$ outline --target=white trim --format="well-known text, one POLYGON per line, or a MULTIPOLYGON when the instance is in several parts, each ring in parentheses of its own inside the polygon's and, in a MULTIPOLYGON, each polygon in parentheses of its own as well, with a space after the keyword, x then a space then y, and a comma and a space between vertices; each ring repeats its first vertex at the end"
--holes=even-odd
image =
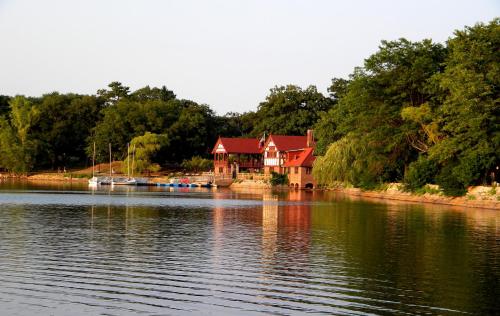
POLYGON ((218 153, 226 153, 226 151, 223 145, 221 144, 219 144, 215 152, 218 153))

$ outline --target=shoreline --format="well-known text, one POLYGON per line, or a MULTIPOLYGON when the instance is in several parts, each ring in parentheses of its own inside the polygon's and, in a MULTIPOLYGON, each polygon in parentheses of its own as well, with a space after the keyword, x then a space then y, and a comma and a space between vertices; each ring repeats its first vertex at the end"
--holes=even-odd
POLYGON ((86 182, 90 179, 86 177, 73 177, 72 174, 54 173, 38 173, 40 174, 26 175, 0 174, 0 179, 5 179, 24 180, 33 181, 68 182, 86 182))
POLYGON ((341 189, 330 189, 330 191, 338 192, 353 196, 383 200, 391 200, 395 201, 419 203, 454 206, 470 208, 475 208, 495 210, 500 210, 500 201, 490 200, 470 199, 466 196, 458 197, 449 197, 431 194, 426 194, 420 195, 404 192, 396 192, 386 191, 382 192, 378 191, 364 191, 358 188, 345 188, 341 189))
MULTIPOLYGON (((492 198, 486 199, 484 197, 484 187, 470 187, 468 195, 460 197, 450 197, 428 193, 419 195, 394 189, 389 189, 385 191, 367 191, 357 188, 341 188, 319 189, 314 189, 314 191, 330 191, 343 193, 352 196, 383 200, 391 200, 395 201, 419 203, 454 206, 470 208, 475 208, 495 210, 500 210, 500 202, 498 199, 500 188, 497 188, 496 200, 492 198), (483 188, 479 193, 479 199, 475 192, 483 188)), ((70 174, 69 176, 64 174, 58 173, 53 174, 49 173, 42 173, 31 175, 20 175, 0 174, 0 179, 13 179, 31 181, 63 182, 70 183, 75 182, 80 183, 87 182, 89 178, 83 177, 74 177, 70 174)), ((240 190, 269 190, 273 189, 286 190, 294 190, 284 186, 273 187, 267 183, 247 180, 239 183, 232 183, 229 188, 240 190)))

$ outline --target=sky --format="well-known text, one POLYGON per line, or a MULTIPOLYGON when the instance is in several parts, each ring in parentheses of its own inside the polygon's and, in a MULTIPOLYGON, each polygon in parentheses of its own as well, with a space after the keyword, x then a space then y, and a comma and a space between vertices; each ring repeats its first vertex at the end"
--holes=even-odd
POLYGON ((93 94, 113 81, 119 81, 133 90, 146 86, 166 86, 182 98, 210 105, 218 114, 255 110, 274 86, 294 84, 304 87, 315 85, 324 94, 333 77, 346 77, 371 54, 376 52, 381 40, 393 40, 403 37, 413 41, 430 38, 437 42, 445 42, 456 30, 482 22, 487 22, 500 15, 500 1, 492 0, 346 1, 324 0, 53 0, 0 0, 0 94, 37 96, 55 91, 93 94))

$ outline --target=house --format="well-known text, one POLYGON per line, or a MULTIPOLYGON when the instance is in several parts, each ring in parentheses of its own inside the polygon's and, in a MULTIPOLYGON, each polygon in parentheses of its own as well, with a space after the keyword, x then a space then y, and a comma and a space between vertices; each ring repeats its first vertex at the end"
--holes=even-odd
POLYGON ((311 188, 315 187, 315 182, 312 176, 312 168, 315 158, 313 154, 315 144, 312 130, 308 130, 306 136, 270 135, 265 141, 251 138, 219 138, 212 151, 214 155, 214 169, 215 175, 229 175, 234 178, 242 171, 259 173, 263 171, 265 175, 269 176, 274 172, 288 175, 290 186, 296 188, 311 188))
POLYGON ((263 147, 264 171, 265 174, 270 174, 274 172, 281 173, 285 173, 284 164, 288 160, 289 152, 296 150, 300 150, 307 147, 307 136, 295 136, 275 135, 271 134, 267 139, 263 147))
POLYGON ((313 155, 314 147, 308 147, 299 151, 295 151, 288 153, 291 155, 290 159, 283 166, 287 169, 284 171, 288 174, 289 186, 295 188, 314 188, 316 183, 312 175, 312 169, 315 158, 313 155))
POLYGON ((219 137, 212 151, 214 158, 214 171, 215 175, 230 175, 235 177, 237 173, 244 171, 251 172, 260 172, 263 165, 262 163, 261 144, 257 138, 227 138, 219 137))
POLYGON ((308 130, 306 136, 296 136, 274 135, 270 135, 265 143, 263 151, 264 159, 264 173, 269 174, 273 172, 281 173, 285 173, 285 163, 290 160, 295 158, 306 148, 314 148, 315 145, 312 130, 308 130))

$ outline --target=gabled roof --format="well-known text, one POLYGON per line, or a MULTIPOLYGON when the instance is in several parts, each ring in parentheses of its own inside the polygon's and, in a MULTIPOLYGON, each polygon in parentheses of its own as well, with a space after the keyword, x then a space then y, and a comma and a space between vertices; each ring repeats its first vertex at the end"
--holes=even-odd
POLYGON ((294 159, 287 161, 284 165, 284 167, 312 167, 315 158, 313 155, 313 147, 309 147, 304 149, 297 158, 298 159, 294 159))
POLYGON ((268 143, 272 140, 276 147, 278 151, 284 151, 302 149, 307 147, 307 136, 294 136, 274 135, 270 135, 268 139, 264 148, 267 147, 268 143))
POLYGON ((231 154, 261 154, 261 149, 259 146, 259 139, 251 138, 227 138, 219 137, 219 138, 212 151, 212 153, 216 153, 217 148, 222 145, 226 153, 231 154))

